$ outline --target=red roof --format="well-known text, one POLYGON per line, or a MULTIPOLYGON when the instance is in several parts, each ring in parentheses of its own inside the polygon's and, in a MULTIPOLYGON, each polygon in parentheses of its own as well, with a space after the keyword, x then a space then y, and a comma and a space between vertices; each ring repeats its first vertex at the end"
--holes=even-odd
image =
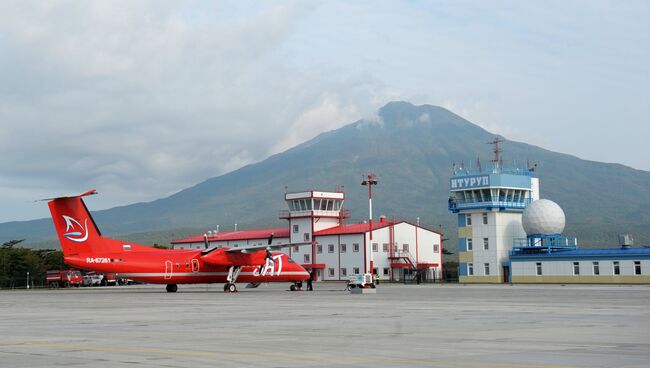
MULTIPOLYGON (((342 225, 314 232, 314 236, 334 235, 351 234, 363 233, 369 231, 369 224, 365 223, 356 224, 342 225)), ((398 223, 394 221, 386 220, 382 222, 373 222, 373 231, 379 229, 398 223)))
MULTIPOLYGON (((274 238, 289 238, 289 228, 282 228, 261 229, 255 230, 249 230, 230 232, 220 232, 215 235, 209 236, 208 240, 212 242, 219 241, 241 240, 254 239, 267 239, 273 234, 274 238)), ((172 241, 171 244, 192 243, 200 243, 204 241, 203 233, 189 237, 172 241)))

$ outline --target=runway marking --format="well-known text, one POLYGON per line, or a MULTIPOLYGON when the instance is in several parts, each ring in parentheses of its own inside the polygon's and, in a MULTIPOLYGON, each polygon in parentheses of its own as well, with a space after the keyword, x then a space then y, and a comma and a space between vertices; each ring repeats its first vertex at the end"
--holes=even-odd
POLYGON ((269 360, 298 362, 302 361, 325 362, 343 364, 371 364, 382 365, 391 364, 417 366, 442 367, 470 367, 499 368, 503 367, 520 368, 575 368, 579 366, 568 365, 546 364, 506 363, 477 362, 471 361, 423 359, 411 359, 363 357, 346 356, 340 355, 330 357, 314 355, 302 355, 292 354, 249 352, 242 353, 236 352, 221 352, 186 350, 177 350, 150 348, 110 347, 61 343, 53 343, 30 340, 0 340, 0 347, 19 346, 29 346, 54 349, 109 352, 121 353, 148 354, 173 357, 177 356, 198 357, 252 357, 258 360, 269 360))

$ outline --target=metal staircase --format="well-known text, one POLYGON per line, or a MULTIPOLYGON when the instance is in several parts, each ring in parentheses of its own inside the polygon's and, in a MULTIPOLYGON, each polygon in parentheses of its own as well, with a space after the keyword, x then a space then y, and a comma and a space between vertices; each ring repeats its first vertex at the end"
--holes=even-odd
POLYGON ((391 263, 391 267, 393 268, 406 267, 412 270, 417 270, 417 266, 410 252, 402 250, 397 249, 393 249, 389 254, 389 258, 391 263))

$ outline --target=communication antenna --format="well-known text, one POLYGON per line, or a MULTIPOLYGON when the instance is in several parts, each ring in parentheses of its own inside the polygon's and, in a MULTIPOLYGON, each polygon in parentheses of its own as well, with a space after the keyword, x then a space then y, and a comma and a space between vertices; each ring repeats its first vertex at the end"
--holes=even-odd
POLYGON ((477 157, 477 161, 476 161, 479 172, 482 172, 482 168, 481 164, 480 159, 481 158, 477 157))
POLYGON ((501 166, 502 164, 502 159, 500 155, 502 151, 499 146, 499 143, 503 142, 503 141, 499 136, 495 137, 493 141, 488 143, 493 145, 493 150, 494 156, 491 162, 493 162, 497 168, 501 166))

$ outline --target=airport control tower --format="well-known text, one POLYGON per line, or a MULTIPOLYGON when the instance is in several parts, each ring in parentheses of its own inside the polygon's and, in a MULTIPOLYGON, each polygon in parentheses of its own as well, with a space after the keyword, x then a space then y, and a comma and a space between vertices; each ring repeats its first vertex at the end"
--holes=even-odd
POLYGON ((522 224, 522 211, 533 201, 539 199, 539 180, 534 175, 534 170, 530 168, 505 168, 501 161, 499 144, 501 140, 497 137, 492 143, 494 147, 494 157, 489 168, 482 168, 479 163, 478 168, 468 169, 463 166, 454 169, 450 182, 451 194, 448 203, 448 209, 458 215, 459 267, 459 283, 500 283, 508 281, 510 272, 509 265, 509 253, 513 245, 513 239, 526 237, 522 224))

